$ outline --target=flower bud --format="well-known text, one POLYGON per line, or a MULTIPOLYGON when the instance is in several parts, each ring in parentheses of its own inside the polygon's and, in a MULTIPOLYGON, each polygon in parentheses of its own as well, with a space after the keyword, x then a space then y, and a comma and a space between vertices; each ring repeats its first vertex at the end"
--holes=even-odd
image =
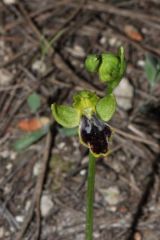
POLYGON ((91 55, 88 55, 85 61, 85 67, 89 72, 94 73, 92 72, 96 72, 98 71, 99 63, 100 65, 100 60, 98 56, 94 54, 89 54, 91 55))

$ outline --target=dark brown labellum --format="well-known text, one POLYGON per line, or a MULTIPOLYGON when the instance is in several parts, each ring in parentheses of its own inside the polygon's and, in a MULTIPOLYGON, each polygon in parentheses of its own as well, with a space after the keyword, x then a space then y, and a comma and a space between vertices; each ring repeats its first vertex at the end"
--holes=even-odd
POLYGON ((111 128, 105 122, 101 120, 95 115, 93 115, 90 119, 85 116, 82 116, 80 126, 80 137, 83 144, 88 146, 94 154, 98 156, 102 155, 106 155, 108 152, 108 143, 112 133, 111 128))

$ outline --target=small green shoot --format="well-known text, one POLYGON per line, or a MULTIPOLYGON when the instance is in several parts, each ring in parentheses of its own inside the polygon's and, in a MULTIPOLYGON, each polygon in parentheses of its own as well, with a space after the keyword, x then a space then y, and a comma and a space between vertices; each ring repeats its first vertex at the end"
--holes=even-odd
POLYGON ((145 73, 150 84, 151 88, 155 86, 158 81, 160 81, 160 59, 153 55, 149 54, 147 55, 146 56, 144 69, 145 71, 145 73))
POLYGON ((34 143, 38 141, 41 138, 48 133, 49 127, 49 125, 44 126, 42 129, 41 129, 25 135, 16 141, 14 145, 13 144, 14 149, 18 152, 24 150, 34 143))
POLYGON ((40 97, 35 91, 33 94, 32 92, 31 96, 30 94, 27 100, 28 105, 32 113, 36 113, 38 109, 39 109, 41 104, 40 97))

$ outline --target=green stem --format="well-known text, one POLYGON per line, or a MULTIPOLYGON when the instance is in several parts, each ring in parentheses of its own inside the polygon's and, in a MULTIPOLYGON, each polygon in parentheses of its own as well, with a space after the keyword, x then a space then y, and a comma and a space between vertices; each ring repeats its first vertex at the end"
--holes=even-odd
POLYGON ((87 190, 87 202, 86 219, 86 240, 92 240, 93 238, 93 212, 94 194, 94 189, 95 177, 95 173, 96 157, 93 156, 91 152, 89 154, 89 161, 88 174, 88 178, 87 185, 88 183, 87 190))

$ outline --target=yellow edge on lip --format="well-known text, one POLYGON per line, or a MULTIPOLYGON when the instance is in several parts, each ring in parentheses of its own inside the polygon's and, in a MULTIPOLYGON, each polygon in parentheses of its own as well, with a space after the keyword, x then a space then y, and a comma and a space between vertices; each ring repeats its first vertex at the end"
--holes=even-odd
POLYGON ((103 153, 97 154, 92 151, 91 148, 90 144, 88 144, 84 143, 81 137, 80 132, 80 128, 79 126, 78 132, 80 143, 84 146, 88 148, 89 148, 89 149, 94 156, 98 158, 99 157, 107 157, 111 152, 111 150, 109 150, 105 153, 103 153))

